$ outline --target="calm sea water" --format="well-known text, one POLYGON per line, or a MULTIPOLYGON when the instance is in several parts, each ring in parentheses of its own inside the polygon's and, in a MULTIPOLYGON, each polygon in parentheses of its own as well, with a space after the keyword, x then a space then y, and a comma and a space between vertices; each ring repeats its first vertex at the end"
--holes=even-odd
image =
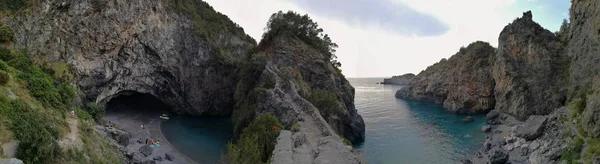
POLYGON ((223 117, 200 117, 186 116, 172 115, 168 121, 164 121, 161 125, 161 129, 163 134, 171 144, 179 151, 186 156, 195 161, 202 164, 206 163, 209 164, 218 163, 222 153, 226 150, 226 146, 228 142, 233 136, 233 126, 231 119, 223 117))
MULTIPOLYGON (((363 151, 363 157, 371 164, 438 164, 455 163, 478 149, 484 141, 486 135, 480 131, 480 127, 484 125, 484 115, 473 116, 475 122, 463 123, 462 119, 467 116, 448 112, 438 105, 413 101, 405 101, 394 97, 395 91, 403 86, 381 85, 377 84, 382 78, 362 78, 358 79, 348 79, 354 87, 356 92, 355 99, 356 108, 366 122, 366 138, 364 143, 355 146, 363 151)), ((162 131, 172 145, 185 155, 200 163, 216 163, 225 149, 227 142, 232 138, 232 124, 230 118, 220 118, 177 116, 173 115, 169 121, 162 122, 162 131)))
POLYGON ((365 142, 357 147, 363 151, 363 156, 369 163, 378 164, 396 164, 400 163, 417 164, 455 163, 473 153, 481 146, 485 139, 485 134, 479 130, 484 124, 484 115, 473 116, 475 122, 465 123, 461 120, 467 116, 448 112, 439 105, 398 99, 394 97, 395 92, 403 86, 383 85, 376 84, 381 78, 348 79, 355 89, 355 102, 357 110, 364 120, 366 125, 366 137, 365 142))

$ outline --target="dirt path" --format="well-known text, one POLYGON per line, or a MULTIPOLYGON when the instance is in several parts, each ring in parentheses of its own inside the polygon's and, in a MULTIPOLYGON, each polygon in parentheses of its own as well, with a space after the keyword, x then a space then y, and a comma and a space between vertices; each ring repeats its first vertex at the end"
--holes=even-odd
POLYGON ((18 147, 19 141, 17 140, 12 140, 6 143, 2 143, 2 148, 4 153, 7 157, 12 158, 14 157, 18 147))
POLYGON ((83 145, 83 143, 79 136, 78 122, 80 122, 76 119, 69 118, 68 120, 67 118, 67 122, 69 126, 69 133, 65 135, 63 139, 62 139, 58 142, 61 147, 64 148, 81 148, 83 145))

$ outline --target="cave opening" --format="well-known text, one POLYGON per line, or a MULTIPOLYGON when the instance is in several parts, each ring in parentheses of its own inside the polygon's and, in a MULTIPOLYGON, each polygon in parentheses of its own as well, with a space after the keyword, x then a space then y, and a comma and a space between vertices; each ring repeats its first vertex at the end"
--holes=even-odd
MULTIPOLYGON (((218 163, 224 150, 233 137, 233 126, 230 117, 219 117, 180 115, 171 112, 171 107, 154 96, 150 94, 141 93, 133 91, 122 92, 112 98, 106 103, 106 114, 103 121, 109 121, 120 129, 127 131, 131 136, 128 147, 134 147, 135 151, 143 144, 135 141, 148 139, 147 138, 160 140, 160 147, 153 149, 153 154, 163 154, 168 153, 175 156, 175 159, 180 159, 184 163, 204 162, 213 163, 218 163), (165 119, 159 118, 163 114, 167 114, 169 118, 165 119), (140 127, 144 124, 144 128, 140 127)), ((148 160, 152 160, 149 155, 148 160)))

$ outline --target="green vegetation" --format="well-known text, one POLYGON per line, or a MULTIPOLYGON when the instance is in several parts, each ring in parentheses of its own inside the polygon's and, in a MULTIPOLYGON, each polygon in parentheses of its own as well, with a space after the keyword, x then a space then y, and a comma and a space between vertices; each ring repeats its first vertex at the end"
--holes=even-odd
POLYGON ((301 15, 292 11, 285 13, 279 10, 279 12, 272 14, 267 24, 266 30, 258 47, 267 47, 272 41, 278 37, 297 38, 326 55, 325 57, 330 61, 333 66, 337 68, 341 67, 341 63, 336 60, 335 52, 338 45, 332 41, 328 34, 323 34, 323 29, 319 28, 317 23, 312 20, 308 15, 301 15))
POLYGON ((244 41, 254 44, 256 44, 255 40, 245 33, 243 29, 237 24, 233 22, 226 16, 216 11, 206 2, 199 0, 169 0, 169 8, 174 11, 188 17, 191 21, 194 27, 194 34, 199 37, 203 38, 213 47, 215 47, 221 61, 227 61, 231 59, 229 51, 222 46, 218 46, 220 42, 224 41, 223 34, 230 34, 238 37, 244 41))
POLYGON ((579 98, 577 98, 573 100, 569 103, 569 109, 571 109, 570 114, 572 118, 580 114, 585 110, 587 101, 587 95, 584 94, 584 95, 579 98))
POLYGON ((308 96, 307 100, 320 110, 328 109, 333 108, 338 108, 340 105, 338 101, 337 97, 335 93, 330 91, 320 89, 316 88, 318 89, 313 89, 311 94, 308 96))
POLYGON ((264 163, 268 163, 275 146, 277 137, 281 129, 283 128, 275 116, 268 114, 260 116, 244 129, 240 139, 235 143, 229 143, 227 147, 227 153, 224 157, 224 160, 228 163, 236 164, 241 163, 249 163, 253 164, 264 163))
POLYGON ((107 140, 98 135, 94 129, 95 123, 91 116, 72 103, 76 100, 75 89, 70 85, 70 81, 62 75, 70 74, 69 70, 63 65, 49 68, 33 62, 29 58, 26 54, 9 48, 9 44, 1 44, 0 49, 0 81, 4 84, 0 86, 0 133, 0 141, 5 142, 15 139, 19 141, 16 157, 28 163, 121 163, 122 155, 118 154, 116 147, 110 145, 107 140), (58 140, 63 140, 65 135, 69 130, 68 120, 78 121, 80 132, 77 136, 85 143, 73 148, 59 146, 58 140), (78 118, 71 118, 66 116, 67 111, 72 109, 77 111, 78 118), (55 76, 57 71, 62 69, 60 76, 55 76), (3 80, 5 74, 11 80, 3 80))
POLYGON ((7 26, 0 23, 0 43, 8 42, 13 40, 14 34, 11 28, 7 26))
POLYGON ((10 76, 7 72, 3 71, 0 70, 0 85, 4 86, 5 85, 9 82, 10 78, 10 76))
POLYGON ((583 148, 584 143, 585 143, 583 139, 579 137, 576 136, 569 144, 565 151, 566 152, 562 154, 561 159, 562 161, 566 161, 569 164, 573 164, 577 163, 577 160, 580 159, 580 155, 583 148))
POLYGON ((24 8, 27 7, 28 1, 30 0, 3 0, 1 1, 0 2, 0 11, 7 11, 5 10, 14 11, 19 10, 24 8))
POLYGON ((343 138, 342 135, 338 135, 342 137, 342 138, 344 144, 348 146, 352 146, 353 145, 351 141, 344 137, 343 138))
POLYGON ((256 101, 256 97, 262 92, 260 91, 265 89, 259 87, 260 77, 265 67, 267 58, 265 54, 259 54, 261 53, 248 56, 244 61, 248 61, 240 65, 237 70, 238 74, 238 82, 236 86, 236 91, 234 95, 234 110, 232 114, 232 119, 235 125, 234 128, 234 134, 238 137, 241 133, 243 128, 245 128, 254 119, 257 106, 256 101))
POLYGON ((296 123, 295 124, 294 123, 290 129, 292 132, 298 132, 300 129, 300 124, 296 123))
POLYGON ((592 163, 593 158, 598 157, 600 156, 600 140, 592 138, 588 138, 587 140, 586 138, 587 147, 588 145, 587 150, 584 154, 583 159, 584 157, 584 163, 592 163))
POLYGON ((89 114, 95 121, 100 122, 102 121, 102 117, 105 115, 105 111, 104 107, 98 105, 94 103, 87 103, 86 105, 87 111, 89 114))

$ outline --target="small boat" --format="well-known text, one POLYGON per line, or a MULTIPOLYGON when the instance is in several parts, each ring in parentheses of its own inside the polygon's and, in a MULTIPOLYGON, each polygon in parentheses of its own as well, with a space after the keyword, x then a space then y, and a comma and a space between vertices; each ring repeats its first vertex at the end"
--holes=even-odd
POLYGON ((163 114, 159 117, 164 120, 168 120, 170 118, 165 114, 163 114))

